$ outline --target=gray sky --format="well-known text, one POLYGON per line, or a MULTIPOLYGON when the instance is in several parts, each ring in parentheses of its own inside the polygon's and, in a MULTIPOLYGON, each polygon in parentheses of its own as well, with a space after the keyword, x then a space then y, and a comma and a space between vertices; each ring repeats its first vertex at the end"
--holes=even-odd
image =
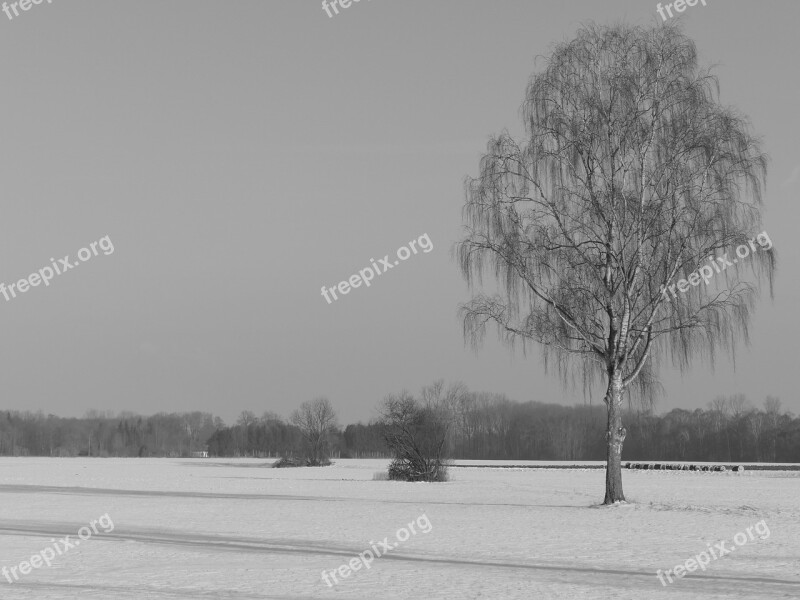
MULTIPOLYGON (((449 250, 460 234, 464 176, 475 175, 488 136, 504 128, 520 131, 519 109, 527 80, 553 42, 570 38, 583 21, 655 23, 655 2, 626 0, 545 2, 528 0, 363 0, 329 19, 317 0, 138 0, 52 0, 9 20, 0 12, 0 50, 4 91, 2 99, 0 278, 7 285, 108 234, 115 248, 7 302, 0 296, 2 387, 0 408, 42 410, 69 417, 91 408, 143 412, 205 410, 231 421, 244 409, 287 414, 302 401, 327 394, 345 422, 371 418, 376 404, 386 393, 418 388, 439 378, 463 381, 470 389, 502 392, 519 401, 584 402, 580 391, 562 390, 555 376, 544 374, 538 354, 514 355, 490 336, 478 355, 464 345, 455 308, 469 297, 449 250), (329 305, 319 293, 427 232, 434 250, 416 255, 329 305)), ((710 0, 683 13, 687 33, 697 41, 703 63, 719 63, 723 100, 748 114, 772 158, 764 225, 781 256, 774 304, 764 297, 755 316, 751 349, 740 348, 736 373, 727 359, 713 372, 699 364, 685 377, 662 371, 666 393, 658 409, 704 407, 715 395, 743 392, 758 404, 770 393, 797 413, 798 263, 796 236, 800 182, 800 82, 797 71, 799 2, 710 0)))

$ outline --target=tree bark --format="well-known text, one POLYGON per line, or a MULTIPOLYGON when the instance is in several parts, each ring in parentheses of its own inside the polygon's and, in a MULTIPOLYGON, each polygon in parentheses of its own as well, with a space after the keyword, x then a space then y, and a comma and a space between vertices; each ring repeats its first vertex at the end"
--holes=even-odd
POLYGON ((609 386, 605 400, 607 407, 607 430, 606 434, 607 446, 606 491, 603 505, 608 505, 617 502, 625 502, 622 483, 621 464, 621 453, 627 430, 622 425, 622 373, 616 372, 610 376, 609 386))

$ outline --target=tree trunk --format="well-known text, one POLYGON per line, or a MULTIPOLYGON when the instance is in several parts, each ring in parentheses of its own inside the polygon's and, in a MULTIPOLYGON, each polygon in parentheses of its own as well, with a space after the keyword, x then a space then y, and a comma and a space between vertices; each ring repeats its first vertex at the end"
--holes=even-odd
POLYGON ((621 373, 613 373, 610 379, 609 386, 605 400, 607 407, 607 430, 606 434, 607 442, 606 492, 603 505, 612 504, 616 502, 625 502, 622 485, 621 462, 621 453, 627 430, 622 425, 622 378, 621 373))

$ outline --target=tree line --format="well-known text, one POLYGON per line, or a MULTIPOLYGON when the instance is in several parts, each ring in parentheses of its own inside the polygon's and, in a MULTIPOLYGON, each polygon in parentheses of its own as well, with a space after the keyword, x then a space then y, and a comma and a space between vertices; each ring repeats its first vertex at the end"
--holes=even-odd
POLYGON ((221 419, 208 413, 196 412, 177 414, 160 413, 152 416, 141 416, 126 411, 117 415, 104 411, 89 410, 83 418, 63 418, 51 414, 10 411, 0 412, 0 456, 42 456, 63 457, 86 456, 111 457, 171 457, 190 456, 192 451, 203 449, 209 437, 226 426, 221 419))
MULTIPOLYGON (((193 452, 207 450, 209 456, 273 458, 290 455, 302 455, 310 443, 316 458, 324 454, 337 458, 389 458, 394 456, 386 441, 387 425, 385 407, 397 409, 409 401, 410 395, 404 392, 381 402, 382 416, 368 422, 340 426, 332 420, 315 430, 309 424, 310 414, 305 413, 305 421, 297 419, 298 411, 288 420, 268 411, 260 417, 244 410, 234 424, 226 425, 221 418, 202 412, 143 415, 89 411, 83 418, 63 418, 50 414, 9 411, 0 412, 0 456, 190 457, 193 452)), ((447 437, 447 458, 481 460, 605 460, 605 406, 584 404, 571 406, 537 402, 516 402, 500 394, 461 390, 439 405, 446 415, 447 427, 441 430, 447 437)), ((665 460, 755 462, 800 462, 800 419, 782 409, 780 399, 768 396, 758 409, 742 395, 715 398, 705 409, 674 409, 664 414, 628 407, 625 419, 629 426, 624 455, 625 460, 665 460)), ((423 401, 436 384, 423 389, 423 401)))

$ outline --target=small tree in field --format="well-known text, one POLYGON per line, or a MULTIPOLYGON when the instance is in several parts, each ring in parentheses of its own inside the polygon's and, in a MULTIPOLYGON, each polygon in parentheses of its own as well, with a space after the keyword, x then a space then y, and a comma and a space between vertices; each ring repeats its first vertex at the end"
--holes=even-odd
POLYGON ((520 144, 505 132, 491 140, 480 164, 480 175, 466 181, 465 236, 455 247, 460 269, 470 286, 479 284, 487 271, 497 279, 500 294, 475 296, 461 307, 465 337, 476 345, 484 338, 486 324, 494 323, 503 342, 540 345, 546 368, 554 362, 565 384, 574 377, 587 389, 600 377, 607 411, 606 446, 606 484, 604 505, 624 501, 621 473, 621 454, 626 434, 622 421, 622 403, 625 392, 650 405, 658 388, 656 378, 660 360, 666 356, 683 371, 695 357, 713 360, 720 349, 732 352, 740 338, 748 343, 748 326, 758 287, 739 279, 746 269, 755 283, 773 282, 775 251, 753 244, 760 227, 761 192, 766 176, 766 159, 742 115, 719 104, 717 78, 698 69, 695 45, 674 24, 647 28, 620 25, 612 27, 590 26, 579 31, 574 40, 556 46, 543 71, 531 78, 522 107, 527 136, 520 144), (746 260, 726 256, 744 245, 753 249, 746 260), (696 272, 713 273, 713 281, 700 280, 696 272))
POLYGON ((382 424, 384 439, 394 454, 394 459, 389 468, 389 478, 394 480, 435 482, 447 480, 447 458, 452 446, 452 436, 454 408, 464 393, 463 386, 456 384, 445 391, 443 382, 439 381, 423 389, 421 402, 406 392, 386 397, 382 406, 382 424))
POLYGON ((291 415, 291 423, 299 429, 303 438, 304 458, 307 466, 322 466, 330 464, 329 457, 329 436, 337 428, 337 417, 328 398, 319 398, 309 402, 305 402, 291 415))

